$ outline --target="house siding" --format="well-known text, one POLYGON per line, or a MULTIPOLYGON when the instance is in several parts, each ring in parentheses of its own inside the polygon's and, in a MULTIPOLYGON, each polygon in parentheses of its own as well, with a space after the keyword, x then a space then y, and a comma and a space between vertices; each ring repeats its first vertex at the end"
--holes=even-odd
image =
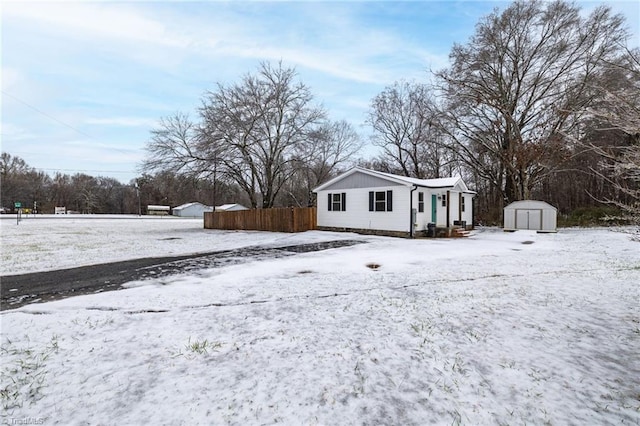
MULTIPOLYGON (((346 193, 346 211, 329 211, 325 202, 318 202, 317 222, 319 227, 347 229, 380 230, 402 232, 408 232, 410 219, 409 212, 409 198, 410 188, 399 185, 388 185, 389 181, 384 181, 387 185, 379 187, 353 188, 347 189, 333 187, 329 189, 318 191, 318 200, 327 200, 329 193, 341 191, 346 193), (393 191, 393 208, 391 212, 387 211, 381 212, 369 211, 369 191, 393 191)), ((414 205, 417 209, 417 201, 414 205)))
POLYGON ((460 192, 454 191, 450 191, 449 194, 450 194, 449 217, 449 222, 448 226, 453 226, 454 222, 461 220, 460 215, 460 192))
POLYGON ((346 177, 324 189, 324 190, 329 192, 347 189, 369 188, 386 187, 402 187, 403 185, 399 184, 395 184, 389 180, 359 172, 358 172, 346 177))
POLYGON ((473 225, 473 196, 470 194, 462 194, 465 199, 465 210, 462 214, 462 220, 466 222, 467 226, 469 227, 473 225))

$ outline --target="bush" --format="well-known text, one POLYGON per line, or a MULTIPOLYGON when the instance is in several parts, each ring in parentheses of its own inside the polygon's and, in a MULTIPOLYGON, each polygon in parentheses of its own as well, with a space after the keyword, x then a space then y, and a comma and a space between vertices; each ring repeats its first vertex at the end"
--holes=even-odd
POLYGON ((613 226, 628 225, 629 221, 622 212, 617 208, 609 206, 595 206, 591 207, 584 207, 578 208, 567 214, 562 214, 558 216, 558 226, 563 227, 567 227, 578 226, 582 227, 597 226, 613 226))

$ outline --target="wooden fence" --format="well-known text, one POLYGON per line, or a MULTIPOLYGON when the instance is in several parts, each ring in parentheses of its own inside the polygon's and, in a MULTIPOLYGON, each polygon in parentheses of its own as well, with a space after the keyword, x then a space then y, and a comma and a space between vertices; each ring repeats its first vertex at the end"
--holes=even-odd
POLYGON ((308 208, 285 208, 255 209, 238 211, 222 212, 205 212, 204 217, 204 229, 210 229, 241 230, 256 230, 280 232, 301 232, 316 229, 316 207, 310 207, 308 208))

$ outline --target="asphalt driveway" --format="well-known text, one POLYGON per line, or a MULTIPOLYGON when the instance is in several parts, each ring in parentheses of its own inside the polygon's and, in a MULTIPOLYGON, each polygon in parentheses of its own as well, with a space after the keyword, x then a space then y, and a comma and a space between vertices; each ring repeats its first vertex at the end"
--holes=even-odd
POLYGON ((279 247, 255 246, 238 249, 172 257, 147 258, 57 270, 16 275, 0 276, 0 310, 14 309, 29 304, 46 302, 79 295, 118 290, 127 282, 154 278, 211 268, 289 256, 297 254, 355 245, 364 242, 356 240, 340 240, 279 247))

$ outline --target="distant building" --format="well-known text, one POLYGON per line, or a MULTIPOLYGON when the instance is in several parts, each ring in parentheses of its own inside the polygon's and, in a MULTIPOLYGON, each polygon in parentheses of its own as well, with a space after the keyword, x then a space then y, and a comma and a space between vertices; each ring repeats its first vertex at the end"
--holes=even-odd
POLYGON ((165 215, 169 215, 171 210, 170 206, 158 205, 148 205, 147 208, 147 214, 150 215, 158 215, 162 216, 165 215))
POLYGON ((235 203, 233 204, 225 204, 218 206, 215 207, 215 211, 218 212, 228 211, 232 211, 249 210, 248 208, 240 204, 235 203))
POLYGON ((213 206, 207 206, 201 203, 197 202, 191 202, 173 208, 172 211, 173 216, 195 218, 203 218, 205 212, 213 212, 213 206))

